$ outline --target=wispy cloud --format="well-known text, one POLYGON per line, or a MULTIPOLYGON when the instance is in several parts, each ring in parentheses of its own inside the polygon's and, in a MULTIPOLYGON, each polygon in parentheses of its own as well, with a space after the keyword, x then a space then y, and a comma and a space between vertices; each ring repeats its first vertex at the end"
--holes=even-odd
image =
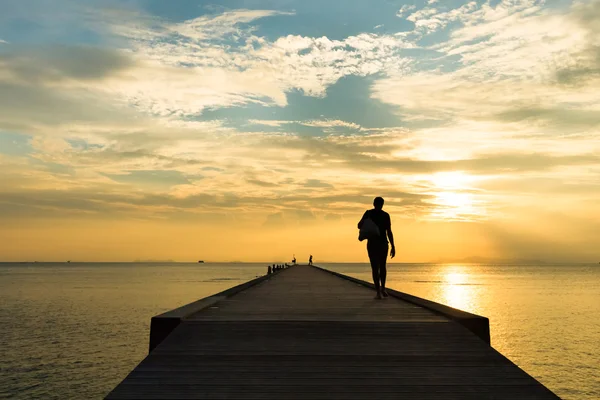
POLYGON ((223 107, 247 103, 286 106, 286 92, 298 89, 311 96, 324 96, 327 88, 346 75, 366 76, 388 71, 402 71, 410 61, 400 55, 400 50, 414 45, 394 36, 365 33, 340 40, 331 40, 326 37, 315 38, 296 35, 282 36, 273 41, 254 35, 254 28, 247 24, 257 19, 278 16, 284 18, 293 14, 273 11, 257 11, 242 10, 218 15, 201 17, 176 24, 141 18, 129 27, 115 26, 114 31, 129 40, 133 48, 133 56, 152 61, 129 77, 126 82, 118 82, 114 87, 133 103, 149 112, 162 114, 179 113, 186 115, 201 113, 206 107, 223 107), (160 95, 167 92, 169 97, 160 95))
POLYGON ((30 85, 36 84, 45 85, 51 85, 67 81, 100 81, 136 66, 136 62, 127 54, 117 50, 88 46, 75 45, 69 46, 60 45, 38 49, 18 49, 0 54, 0 63, 3 79, 12 82, 18 82, 30 85))
POLYGON ((321 120, 294 121, 274 120, 258 120, 250 119, 247 123, 275 127, 279 127, 296 124, 311 127, 323 128, 325 132, 335 132, 337 128, 346 128, 355 131, 360 131, 364 129, 359 124, 338 120, 331 120, 327 119, 321 120))
POLYGON ((416 9, 416 6, 414 5, 403 5, 397 13, 397 16, 400 17, 404 17, 410 13, 412 11, 416 9))
POLYGON ((348 128, 352 130, 359 131, 363 128, 359 124, 346 122, 347 121, 335 120, 313 120, 311 121, 302 122, 303 125, 308 126, 326 128, 339 128, 337 127, 348 128))
POLYGON ((294 123, 294 121, 271 120, 260 120, 250 119, 249 118, 248 123, 258 125, 262 125, 274 127, 279 127, 287 124, 294 123))
MULTIPOLYGON (((590 27, 581 21, 581 6, 577 6, 568 14, 561 14, 551 9, 542 9, 539 1, 530 0, 514 2, 502 2, 495 7, 470 3, 452 12, 452 17, 447 12, 434 14, 434 9, 425 9, 438 22, 461 21, 461 25, 452 31, 449 40, 432 46, 438 53, 437 57, 449 60, 458 57, 458 61, 452 61, 453 71, 424 70, 406 75, 390 76, 379 81, 374 86, 373 97, 399 106, 399 110, 406 118, 426 120, 434 119, 446 123, 451 120, 496 121, 500 123, 515 122, 527 122, 550 133, 578 130, 585 126, 594 128, 597 123, 593 116, 598 110, 600 102, 599 80, 594 81, 595 73, 594 58, 587 49, 593 49, 590 27), (559 85, 580 74, 590 79, 585 86, 559 85)), ((589 6, 588 13, 593 16, 593 6, 589 6)))

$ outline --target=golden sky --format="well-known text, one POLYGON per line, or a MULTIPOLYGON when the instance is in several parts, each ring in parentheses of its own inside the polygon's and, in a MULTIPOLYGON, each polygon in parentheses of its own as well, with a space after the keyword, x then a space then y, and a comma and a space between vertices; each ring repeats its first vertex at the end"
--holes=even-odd
POLYGON ((276 262, 315 255, 315 261, 367 261, 364 243, 358 242, 356 224, 375 196, 383 196, 392 219, 400 262, 455 260, 469 257, 597 262, 600 255, 600 1, 383 1, 375 7, 365 0, 313 1, 223 0, 209 6, 203 1, 178 3, 136 0, 126 2, 57 0, 56 4, 34 0, 6 5, 0 15, 0 260, 36 260, 125 261, 151 259, 276 262))

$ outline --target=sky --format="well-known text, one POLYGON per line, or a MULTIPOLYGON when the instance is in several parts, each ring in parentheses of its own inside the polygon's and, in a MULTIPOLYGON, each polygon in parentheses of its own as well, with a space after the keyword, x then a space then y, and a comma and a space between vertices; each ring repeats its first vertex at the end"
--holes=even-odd
POLYGON ((184 0, 173 2, 154 0, 0 0, 0 260, 113 261, 152 259, 231 261, 286 261, 294 255, 302 262, 312 253, 316 261, 366 262, 365 244, 358 241, 357 222, 376 196, 383 196, 395 236, 398 262, 452 261, 470 258, 597 262, 600 255, 600 1, 528 0, 447 1, 347 0, 184 0))

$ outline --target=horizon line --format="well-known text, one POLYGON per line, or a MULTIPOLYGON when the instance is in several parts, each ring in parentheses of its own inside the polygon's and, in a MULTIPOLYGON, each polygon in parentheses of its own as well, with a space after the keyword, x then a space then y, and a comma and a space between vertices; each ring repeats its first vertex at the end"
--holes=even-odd
MULTIPOLYGON (((114 264, 262 264, 269 265, 282 263, 287 264, 292 264, 288 261, 238 261, 204 261, 201 263, 197 261, 152 260, 130 261, 105 261, 107 260, 93 261, 70 260, 64 261, 52 261, 36 260, 32 261, 26 260, 0 260, 0 264, 8 264, 12 263, 21 264, 114 264)), ((521 264, 525 265, 536 264, 596 264, 596 261, 555 261, 551 262, 544 260, 504 260, 500 259, 492 260, 474 261, 462 261, 458 260, 440 261, 388 261, 387 265, 392 264, 521 264)), ((325 264, 369 264, 369 260, 363 261, 335 261, 325 260, 318 263, 313 263, 314 265, 325 264)), ((297 265, 306 265, 309 263, 297 263, 297 265)))

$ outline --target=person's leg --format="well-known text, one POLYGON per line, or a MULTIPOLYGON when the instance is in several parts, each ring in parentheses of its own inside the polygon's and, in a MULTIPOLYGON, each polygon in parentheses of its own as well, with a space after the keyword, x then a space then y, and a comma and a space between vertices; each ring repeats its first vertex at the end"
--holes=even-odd
POLYGON ((368 244, 367 249, 370 262, 372 271, 372 276, 373 280, 377 293, 377 297, 380 298, 380 288, 379 265, 379 255, 377 249, 377 247, 372 244, 368 244))
POLYGON ((380 251, 379 268, 379 272, 381 291, 384 296, 387 297, 386 284, 387 271, 386 267, 388 250, 388 246, 387 244, 382 247, 380 251))

